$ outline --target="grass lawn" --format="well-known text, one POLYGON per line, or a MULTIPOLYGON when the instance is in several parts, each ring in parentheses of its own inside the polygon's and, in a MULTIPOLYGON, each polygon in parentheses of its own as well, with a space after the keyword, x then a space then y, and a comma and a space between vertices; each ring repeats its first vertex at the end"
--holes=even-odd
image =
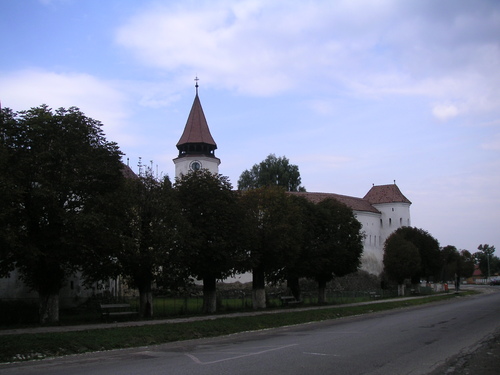
POLYGON ((339 318, 343 317, 424 304, 441 300, 456 298, 469 294, 466 292, 459 295, 449 294, 401 301, 397 300, 366 305, 356 306, 333 306, 326 308, 304 311, 296 311, 292 309, 286 312, 242 317, 227 317, 211 320, 119 328, 89 330, 72 332, 8 335, 0 335, 0 362, 11 362, 89 352, 160 344, 169 342, 192 339, 225 335, 239 332, 257 330, 339 318))

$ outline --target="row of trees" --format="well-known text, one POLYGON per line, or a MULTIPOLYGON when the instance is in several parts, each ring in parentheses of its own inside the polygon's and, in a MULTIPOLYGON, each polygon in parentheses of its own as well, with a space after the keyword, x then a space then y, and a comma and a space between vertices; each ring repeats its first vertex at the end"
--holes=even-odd
POLYGON ((153 316, 152 289, 153 284, 169 288, 179 287, 192 278, 203 280, 204 312, 211 313, 216 309, 215 287, 217 281, 239 272, 253 271, 254 308, 265 308, 264 286, 266 281, 288 280, 292 283, 302 276, 317 280, 322 300, 326 283, 334 277, 353 272, 358 268, 362 251, 361 226, 348 207, 334 200, 314 204, 302 198, 286 192, 279 184, 263 184, 244 191, 234 191, 227 177, 212 174, 204 170, 187 174, 173 183, 167 178, 156 179, 150 169, 138 177, 120 162, 122 155, 115 143, 106 140, 99 122, 87 117, 76 108, 52 110, 44 106, 17 113, 2 108, 0 122, 0 278, 17 268, 23 281, 40 295, 40 319, 42 323, 58 321, 58 294, 69 276, 79 271, 88 284, 110 277, 124 276, 130 286, 139 289, 141 316, 153 316))
POLYGON ((490 275, 500 272, 500 259, 493 255, 495 247, 487 245, 479 245, 478 252, 473 254, 467 250, 459 250, 454 246, 450 245, 440 248, 438 241, 426 231, 422 229, 409 227, 402 227, 393 232, 387 239, 384 246, 384 271, 387 277, 398 283, 402 294, 402 286, 405 280, 410 280, 412 284, 419 284, 422 280, 431 281, 429 280, 447 282, 453 280, 458 288, 460 278, 467 278, 472 276, 476 265, 479 266, 483 275, 490 275))

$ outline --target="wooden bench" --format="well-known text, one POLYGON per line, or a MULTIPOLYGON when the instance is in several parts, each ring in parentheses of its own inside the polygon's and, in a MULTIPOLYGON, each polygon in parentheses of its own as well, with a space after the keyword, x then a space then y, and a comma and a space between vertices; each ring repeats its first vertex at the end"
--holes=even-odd
POLYGON ((291 296, 281 296, 280 298, 283 305, 289 305, 300 304, 304 301, 298 300, 296 300, 295 297, 291 296))
POLYGON ((138 313, 136 311, 132 311, 130 304, 122 303, 118 303, 116 304, 100 304, 101 317, 104 318, 108 321, 110 317, 129 316, 137 315, 138 313))
POLYGON ((381 297, 381 295, 376 292, 369 292, 370 298, 375 299, 380 299, 381 297))

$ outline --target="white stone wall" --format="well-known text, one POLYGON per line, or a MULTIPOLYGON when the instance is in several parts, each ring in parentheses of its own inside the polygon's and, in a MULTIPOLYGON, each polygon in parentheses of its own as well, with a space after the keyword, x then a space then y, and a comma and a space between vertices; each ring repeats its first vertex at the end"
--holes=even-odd
POLYGON ((380 221, 381 215, 377 213, 356 211, 354 213, 358 221, 363 225, 361 230, 365 237, 364 240, 364 247, 361 262, 361 269, 362 269, 370 273, 378 275, 382 272, 383 268, 382 259, 383 261, 383 243, 380 228, 380 221))
POLYGON ((382 238, 382 245, 388 237, 392 233, 399 228, 405 226, 411 226, 410 215, 410 204, 408 203, 394 202, 396 203, 391 203, 377 204, 373 205, 381 212, 380 232, 381 240, 382 238))
POLYGON ((177 158, 173 160, 175 165, 175 174, 176 178, 180 178, 181 175, 186 175, 191 171, 190 166, 193 161, 199 161, 202 165, 202 169, 206 169, 212 173, 219 174, 219 169, 220 159, 212 157, 208 157, 200 155, 198 156, 188 156, 177 158))
POLYGON ((380 214, 361 211, 355 211, 356 218, 362 225, 362 232, 365 235, 361 269, 376 275, 380 274, 383 270, 383 265, 384 245, 385 241, 394 231, 403 226, 411 226, 410 213, 410 204, 406 203, 397 202, 395 203, 386 203, 373 205, 381 212, 380 214))

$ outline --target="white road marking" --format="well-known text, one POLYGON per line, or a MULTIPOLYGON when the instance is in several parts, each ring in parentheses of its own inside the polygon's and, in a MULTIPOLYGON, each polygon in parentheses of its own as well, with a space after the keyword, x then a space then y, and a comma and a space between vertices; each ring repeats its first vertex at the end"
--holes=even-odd
MULTIPOLYGON (((212 361, 204 362, 202 361, 194 355, 193 354, 185 353, 185 355, 192 359, 196 364, 202 365, 213 364, 228 361, 252 356, 259 355, 278 350, 286 349, 286 348, 298 345, 299 344, 289 344, 291 345, 282 346, 264 350, 258 352, 248 353, 227 358, 212 361)), ((217 354, 221 353, 222 352, 213 352, 217 354)), ((227 353, 228 352, 224 352, 222 353, 227 353)))

